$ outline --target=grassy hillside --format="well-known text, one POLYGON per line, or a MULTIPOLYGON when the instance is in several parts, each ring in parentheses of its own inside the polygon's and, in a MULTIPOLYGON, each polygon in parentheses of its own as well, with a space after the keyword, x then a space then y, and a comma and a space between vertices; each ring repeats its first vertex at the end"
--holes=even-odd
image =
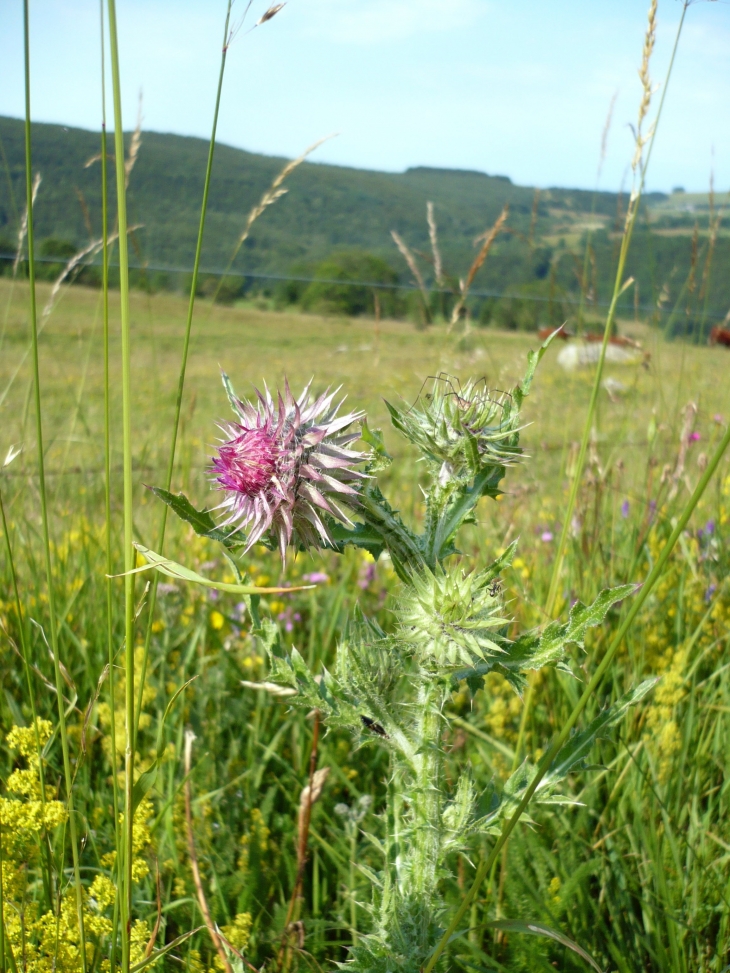
MULTIPOLYGON (((332 251, 363 250, 386 259, 405 283, 411 277, 391 240, 390 230, 395 228, 415 251, 430 253, 425 214, 427 200, 434 203, 445 267, 454 280, 464 274, 474 256, 474 239, 493 223, 504 204, 510 204, 509 231, 499 239, 474 284, 478 290, 523 293, 526 309, 508 310, 506 324, 530 327, 567 316, 567 299, 583 290, 598 304, 609 297, 623 201, 617 194, 553 188, 540 191, 515 185, 506 177, 468 171, 414 168, 397 175, 306 162, 288 180, 289 193, 259 219, 234 264, 234 272, 308 276, 332 251), (585 261, 587 235, 592 246, 585 261)), ((670 307, 682 298, 671 327, 676 331, 708 309, 709 317, 722 315, 730 303, 730 277, 722 271, 730 261, 730 240, 720 232, 713 251, 711 273, 704 270, 710 214, 706 202, 685 201, 680 194, 649 196, 630 256, 628 272, 638 280, 640 305, 670 307), (691 241, 697 223, 697 242, 691 241)), ((143 225, 134 235, 133 257, 161 287, 170 284, 158 268, 188 268, 192 262, 207 150, 204 140, 157 133, 143 133, 141 148, 131 178, 129 194, 130 221, 143 225)), ((43 176, 36 209, 37 239, 60 238, 80 247, 100 231, 100 174, 98 162, 86 165, 100 150, 98 134, 56 125, 33 125, 34 168, 43 176)), ((203 260, 204 269, 224 270, 248 214, 286 161, 220 145, 216 151, 203 260)), ((0 117, 3 175, 0 184, 0 248, 10 251, 24 203, 22 122, 0 117)), ((490 318, 492 308, 476 308, 476 317, 490 318)), ((428 282, 433 277, 426 257, 423 274, 428 282)))

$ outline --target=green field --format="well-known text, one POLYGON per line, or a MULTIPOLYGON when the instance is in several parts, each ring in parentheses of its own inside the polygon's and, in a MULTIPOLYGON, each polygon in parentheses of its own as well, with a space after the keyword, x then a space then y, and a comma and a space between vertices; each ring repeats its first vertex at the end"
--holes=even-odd
MULTIPOLYGON (((585 961, 556 939, 497 931, 487 923, 504 918, 541 924, 578 943, 604 970, 720 973, 730 961, 730 823, 727 792, 730 716, 728 549, 730 469, 725 459, 585 718, 647 676, 663 676, 653 693, 631 711, 563 787, 579 806, 538 807, 518 830, 471 908, 470 930, 453 944, 451 962, 462 970, 585 970, 585 961)), ((346 958, 346 948, 369 927, 370 871, 378 867, 378 851, 364 834, 380 835, 389 768, 386 750, 337 730, 319 739, 318 766, 331 768, 323 795, 314 807, 301 895, 294 902, 298 806, 308 775, 313 722, 282 700, 240 685, 267 679, 266 662, 235 595, 206 596, 204 589, 175 582, 159 597, 140 725, 138 771, 150 766, 165 705, 174 690, 195 676, 164 730, 164 759, 138 826, 138 879, 133 893, 137 958, 157 921, 155 874, 160 876, 159 946, 202 924, 185 830, 183 733, 195 731, 192 810, 198 858, 212 918, 257 968, 319 970, 346 958)), ((454 382, 485 376, 491 388, 508 389, 521 377, 534 335, 485 329, 449 334, 442 324, 422 331, 400 322, 276 313, 245 304, 227 308, 198 302, 173 484, 201 507, 215 502, 205 473, 227 404, 218 374, 223 367, 243 397, 259 386, 341 385, 350 405, 367 410, 370 427, 382 427, 395 464, 380 477, 382 488, 409 521, 423 518, 416 455, 390 430, 383 400, 414 402, 430 378, 445 372, 454 382)), ((112 716, 103 675, 106 661, 101 300, 98 291, 74 286, 63 290, 40 335, 41 378, 55 586, 85 886, 111 873, 114 830, 110 731, 123 725, 121 674, 112 716)), ((588 602, 605 586, 644 579, 730 418, 729 352, 664 341, 655 329, 625 320, 619 327, 644 342, 645 365, 607 365, 589 460, 576 509, 559 601, 563 612, 576 597, 588 602)), ((481 564, 518 536, 518 557, 503 577, 506 604, 516 628, 543 623, 552 560, 590 394, 592 370, 565 373, 552 346, 542 362, 525 409, 525 468, 507 473, 507 494, 498 502, 483 500, 460 542, 466 565, 481 564)), ((2 456, 13 443, 24 447, 0 480, 26 616, 48 628, 34 437, 26 284, 0 278, 2 456)), ((332 665, 336 644, 356 603, 389 630, 400 583, 386 560, 375 565, 362 553, 298 555, 282 575, 277 557, 257 546, 245 563, 255 583, 299 582, 310 572, 327 572, 316 589, 269 600, 265 609, 314 668, 332 665)), ((161 506, 144 486, 163 483, 187 302, 170 295, 132 292, 132 360, 136 530, 138 540, 153 547, 161 506)), ((31 973, 78 971, 67 836, 55 830, 47 851, 24 835, 21 812, 12 827, 3 817, 3 852, 23 867, 5 889, 7 935, 31 973), (38 923, 47 910, 39 860, 50 853, 62 920, 55 934, 38 923)), ((469 767, 479 789, 508 776, 517 747, 522 703, 495 673, 472 701, 465 690, 451 696, 446 792, 469 767)), ((3 552, 1 723, 4 732, 32 721, 7 558, 3 552)), ((535 701, 524 729, 527 754, 539 756, 576 701, 582 684, 564 673, 545 668, 534 681, 535 701)), ((164 553, 213 578, 229 573, 216 548, 177 522, 171 523, 164 553)), ((55 721, 53 667, 38 626, 25 624, 33 665, 29 675, 39 716, 55 721)), ((156 966, 197 972, 221 968, 204 928, 156 966)), ((456 908, 490 842, 478 835, 443 879, 447 902, 456 908)), ((571 656, 580 679, 593 672, 626 610, 623 604, 571 656)), ((112 406, 114 443, 120 443, 119 321, 112 293, 112 406)), ((121 452, 113 454, 113 530, 121 532, 121 452)), ((99 932, 93 967, 103 970, 105 903, 87 906, 99 932)), ((55 789, 61 778, 60 750, 54 740, 46 752, 46 780, 55 789)), ((3 780, 25 761, 6 742, 1 755, 3 780)), ((114 643, 123 639, 121 582, 115 581, 114 643)), ((50 296, 50 286, 40 285, 39 308, 50 296)))

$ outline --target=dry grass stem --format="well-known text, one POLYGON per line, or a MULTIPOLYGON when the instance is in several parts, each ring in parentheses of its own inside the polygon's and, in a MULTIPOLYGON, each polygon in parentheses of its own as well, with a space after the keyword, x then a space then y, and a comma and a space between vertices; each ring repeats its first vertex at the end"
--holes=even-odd
POLYGON ((608 138, 618 93, 616 90, 611 99, 602 134, 598 168, 597 173, 596 182, 599 182, 603 166, 607 152, 608 138))
POLYGON ((460 286, 461 294, 453 309, 450 324, 450 328, 457 322, 465 306, 469 290, 476 274, 483 264, 498 234, 501 230, 508 216, 509 206, 505 205, 503 209, 492 228, 481 238, 476 238, 483 240, 481 248, 471 267, 465 280, 460 280, 460 286))
POLYGON ((391 235, 399 251, 404 258, 413 276, 421 294, 425 319, 428 324, 430 317, 428 306, 428 295, 422 275, 419 269, 413 254, 400 236, 395 230, 391 230, 391 235))
POLYGON ((286 1, 281 3, 271 5, 264 13, 257 22, 255 26, 261 25, 272 19, 286 5, 286 1))
MULTIPOLYGON (((18 234, 17 248, 12 273, 13 277, 17 276, 17 271, 20 261, 22 255, 25 238, 27 234, 28 224, 28 208, 26 204, 18 234)), ((36 173, 33 183, 31 201, 31 206, 34 205, 42 178, 40 173, 36 173)))
POLYGON ((205 894, 201 877, 195 846, 193 828, 191 768, 192 747, 196 737, 192 731, 187 730, 185 734, 184 755, 185 785, 185 811, 187 844, 194 884, 199 905, 206 927, 226 973, 234 973, 216 927, 212 920, 205 894))
POLYGON ((671 502, 675 497, 678 491, 680 482, 684 480, 689 492, 692 493, 692 486, 686 481, 685 472, 687 453, 691 443, 691 437, 694 427, 698 409, 696 403, 689 401, 683 411, 683 422, 680 434, 680 441, 676 464, 670 478, 670 486, 667 498, 667 503, 671 502))
MULTIPOLYGON (((103 239, 96 239, 68 260, 63 270, 54 283, 51 292, 42 312, 39 333, 44 326, 54 307, 62 285, 84 261, 96 255, 103 248, 103 239)), ((116 231, 107 238, 107 246, 111 245, 120 236, 116 231)), ((142 228, 143 224, 137 224, 128 228, 129 235, 138 229, 142 228)))
POLYGON ((131 138, 129 153, 125 163, 125 188, 128 188, 132 171, 137 160, 141 145, 142 109, 142 92, 140 91, 139 97, 137 121, 136 126, 131 138))
POLYGON ((437 227, 434 214, 434 207, 432 201, 427 201, 427 219, 429 231, 429 235, 433 257, 435 282, 438 287, 442 286, 443 280, 443 266, 442 259, 438 244, 437 227))

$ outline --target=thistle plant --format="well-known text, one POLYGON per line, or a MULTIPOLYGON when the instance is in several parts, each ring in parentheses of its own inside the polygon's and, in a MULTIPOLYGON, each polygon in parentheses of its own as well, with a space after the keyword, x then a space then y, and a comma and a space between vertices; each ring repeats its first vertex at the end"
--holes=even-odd
MULTIPOLYGON (((503 785, 478 793, 466 769, 450 791, 445 776, 445 741, 449 726, 446 703, 464 682, 472 694, 484 689, 486 674, 497 671, 521 694, 528 671, 557 666, 570 673, 569 647, 582 647, 587 629, 601 623, 612 606, 634 592, 633 584, 603 591, 592 605, 574 604, 567 619, 514 636, 500 577, 515 555, 516 541, 480 571, 472 568, 456 548, 460 527, 474 521, 478 501, 501 496, 506 470, 525 459, 520 438, 523 423, 521 409, 546 345, 529 356, 526 377, 509 393, 492 393, 483 382, 458 383, 440 376, 412 408, 387 404, 395 429, 419 451, 428 473, 423 531, 408 526, 377 487, 377 473, 390 463, 380 431, 371 430, 361 412, 337 416, 330 391, 310 400, 309 388, 295 401, 287 387, 276 403, 267 391, 253 404, 239 399, 223 376, 237 422, 221 425, 227 436, 212 463, 215 485, 224 492, 221 523, 216 525, 209 511, 195 511, 186 498, 154 491, 200 533, 224 543, 229 559, 235 549, 263 541, 284 554, 287 544, 302 550, 326 546, 342 552, 347 545, 364 548, 375 557, 389 557, 401 581, 393 631, 386 633, 375 620, 357 612, 341 635, 332 671, 312 672, 297 649, 285 652, 275 623, 260 619, 256 596, 248 599, 255 631, 269 655, 270 680, 289 690, 291 704, 317 710, 328 727, 348 730, 360 745, 387 748, 391 770, 383 835, 375 840, 382 855, 381 869, 371 875, 370 931, 353 942, 347 966, 357 971, 421 971, 431 958, 443 934, 444 907, 440 887, 454 853, 467 849, 475 836, 500 834, 504 818, 513 814, 535 773, 527 759, 503 785), (351 427, 359 420, 367 453, 346 448, 359 436, 351 427)), ((650 686, 647 682, 566 741, 537 788, 533 800, 544 804, 570 802, 558 785, 587 758, 595 738, 604 734, 650 686)))

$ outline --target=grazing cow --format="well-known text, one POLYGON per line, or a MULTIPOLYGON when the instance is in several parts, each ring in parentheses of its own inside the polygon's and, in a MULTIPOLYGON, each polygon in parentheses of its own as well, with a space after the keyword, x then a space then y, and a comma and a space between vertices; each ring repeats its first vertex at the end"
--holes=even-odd
MULTIPOLYGON (((612 335, 609 339, 609 343, 614 346, 638 349, 642 348, 641 344, 637 341, 626 336, 612 335)), ((586 341, 591 342, 603 342, 603 334, 598 332, 589 332, 584 335, 586 341)))
POLYGON ((730 348, 730 328, 716 326, 711 329, 709 339, 709 344, 714 345, 719 344, 730 348))
POLYGON ((542 341, 546 340, 554 331, 557 331, 556 338, 563 340, 567 340, 574 335, 565 330, 565 325, 561 325, 560 328, 556 329, 549 327, 544 327, 538 330, 538 338, 542 341))

